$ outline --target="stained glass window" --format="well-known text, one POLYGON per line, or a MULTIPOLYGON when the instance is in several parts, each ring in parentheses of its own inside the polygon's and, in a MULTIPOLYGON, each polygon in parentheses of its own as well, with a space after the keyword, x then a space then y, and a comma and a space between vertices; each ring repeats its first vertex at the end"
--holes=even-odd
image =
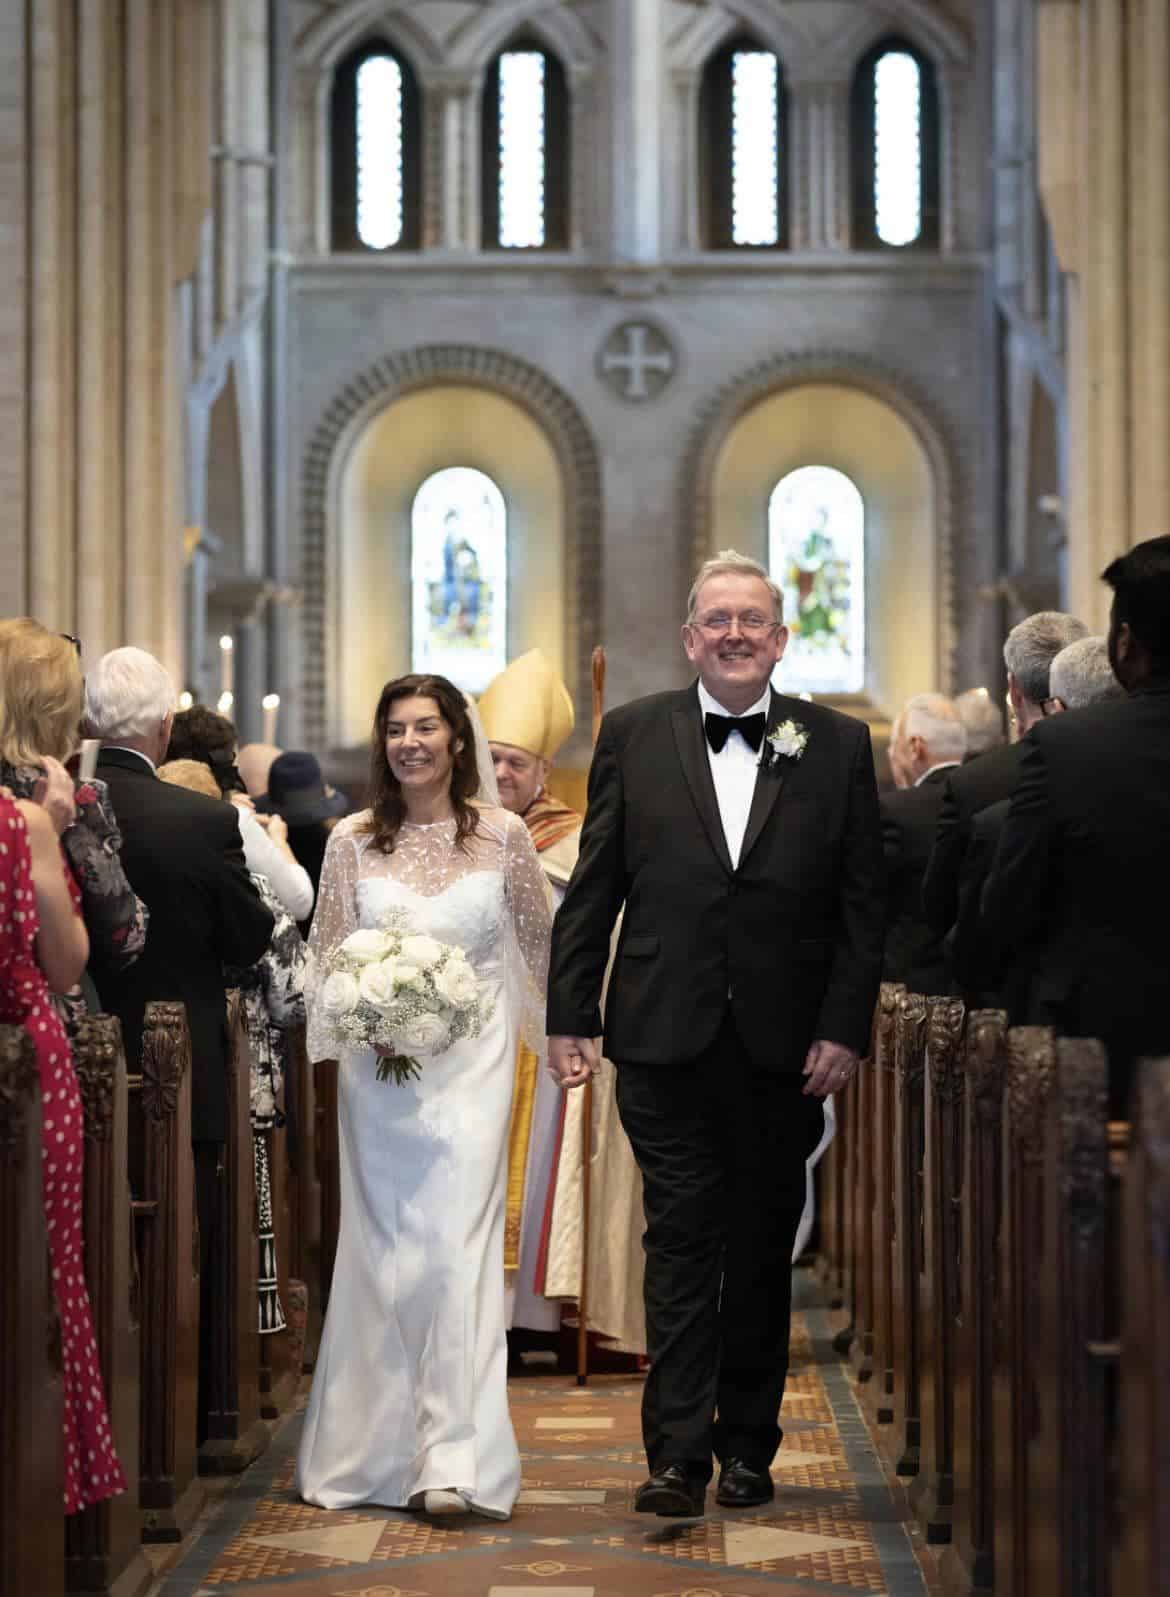
POLYGON ((497 484, 484 473, 469 467, 452 467, 438 471, 423 482, 414 499, 411 515, 412 602, 412 669, 445 675, 467 692, 479 694, 507 663, 506 637, 507 569, 507 516, 504 498, 497 484))
POLYGON ((785 654, 775 679, 784 692, 845 693, 861 691, 865 680, 864 501, 850 477, 832 467, 810 466, 791 471, 775 486, 768 503, 769 571, 784 591, 784 615, 791 634, 785 654))
POLYGON ((771 52, 739 50, 732 56, 732 129, 731 136, 732 242, 738 246, 774 246, 779 239, 778 138, 778 61, 771 52))
POLYGON ((399 63, 385 54, 364 59, 356 74, 357 229, 361 242, 370 248, 383 249, 401 242, 403 227, 403 84, 399 63))
POLYGON ((874 194, 876 233, 883 244, 902 246, 918 241, 922 230, 922 107, 921 74, 916 59, 904 51, 890 50, 881 55, 874 66, 874 194))
POLYGON ((499 60, 499 245, 510 248, 540 248, 545 240, 545 56, 539 51, 506 51, 499 60))

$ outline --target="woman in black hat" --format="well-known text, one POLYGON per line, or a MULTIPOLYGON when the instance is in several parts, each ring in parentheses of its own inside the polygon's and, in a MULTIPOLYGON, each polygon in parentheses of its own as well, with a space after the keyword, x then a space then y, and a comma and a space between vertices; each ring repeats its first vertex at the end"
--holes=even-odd
MULTIPOLYGON (((325 850, 332 827, 350 809, 347 796, 325 784, 318 760, 308 751, 288 751, 279 755, 269 768, 267 794, 258 807, 280 816, 286 825, 288 846, 311 879, 315 898, 318 889, 325 850)), ((300 923, 302 934, 308 937, 310 917, 300 923)))

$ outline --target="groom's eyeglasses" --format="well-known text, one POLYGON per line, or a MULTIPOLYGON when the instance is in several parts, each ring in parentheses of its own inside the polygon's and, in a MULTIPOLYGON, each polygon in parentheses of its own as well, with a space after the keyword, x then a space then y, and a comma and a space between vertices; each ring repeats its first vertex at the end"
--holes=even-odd
POLYGON ((715 637, 725 636, 730 630, 733 622, 738 622, 740 631, 747 636, 761 636, 779 627, 783 624, 757 612, 747 612, 736 617, 717 611, 701 619, 696 619, 692 624, 715 637))

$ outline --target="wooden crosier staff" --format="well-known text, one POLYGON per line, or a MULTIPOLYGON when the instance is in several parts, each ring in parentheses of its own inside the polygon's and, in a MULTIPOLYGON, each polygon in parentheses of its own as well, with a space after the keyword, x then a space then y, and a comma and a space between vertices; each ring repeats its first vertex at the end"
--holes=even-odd
MULTIPOLYGON (((588 1277, 591 1237, 591 1174, 593 1103, 593 1079, 589 1076, 582 1090, 584 1094, 581 1137, 582 1179, 582 1254, 579 1293, 579 1315, 577 1361, 577 1384, 584 1387, 588 1379, 588 1277)), ((591 659, 592 685, 592 744, 596 744, 603 712, 606 660, 604 649, 598 645, 593 651, 591 659)))

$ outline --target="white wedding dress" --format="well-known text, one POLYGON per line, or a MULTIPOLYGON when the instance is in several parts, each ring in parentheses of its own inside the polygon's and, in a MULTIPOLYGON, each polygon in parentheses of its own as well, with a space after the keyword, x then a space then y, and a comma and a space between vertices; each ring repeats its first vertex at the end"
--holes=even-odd
POLYGON ((416 1506, 427 1490, 455 1490, 473 1509, 495 1518, 509 1516, 520 1487, 520 1462, 507 1402, 503 1244, 508 1129, 518 1033, 542 1046, 541 1007, 551 921, 544 874, 524 823, 501 809, 481 809, 479 832, 457 848, 454 821, 402 828, 392 855, 375 850, 361 830, 366 815, 351 817, 336 827, 326 852, 310 946, 312 972, 306 985, 311 1059, 336 1053, 318 1000, 320 961, 356 927, 376 927, 390 910, 406 910, 418 931, 463 947, 496 1004, 484 1031, 423 1062, 421 1078, 401 1086, 377 1081, 374 1053, 348 1050, 339 1060, 340 1230, 329 1301, 297 1462, 296 1486, 304 1500, 331 1509, 371 1503, 395 1507, 416 1506))

